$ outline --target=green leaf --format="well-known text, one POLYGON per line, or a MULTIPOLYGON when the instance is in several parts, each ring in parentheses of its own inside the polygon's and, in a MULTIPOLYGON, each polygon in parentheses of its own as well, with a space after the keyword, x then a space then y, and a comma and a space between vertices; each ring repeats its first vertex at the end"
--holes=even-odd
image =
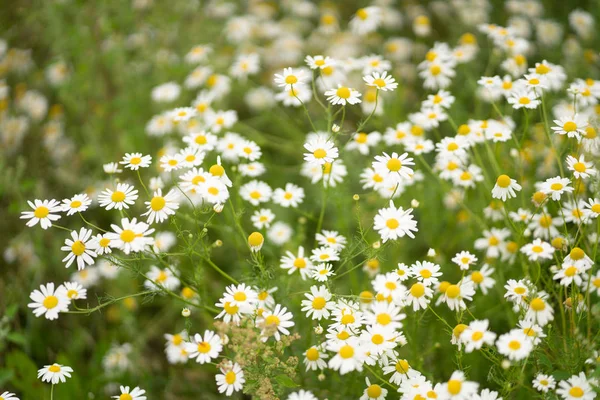
POLYGON ((292 380, 289 376, 285 375, 281 374, 283 375, 278 375, 275 379, 279 384, 288 388, 294 388, 300 386, 292 380))

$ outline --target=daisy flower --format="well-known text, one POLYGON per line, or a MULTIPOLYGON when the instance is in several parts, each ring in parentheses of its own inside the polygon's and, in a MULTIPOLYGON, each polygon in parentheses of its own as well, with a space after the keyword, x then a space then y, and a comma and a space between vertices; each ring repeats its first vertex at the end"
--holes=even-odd
POLYGON ((412 306, 414 312, 418 311, 420 309, 426 309, 431 300, 433 294, 433 290, 427 285, 423 283, 417 282, 412 285, 407 291, 404 299, 404 303, 408 306, 412 306))
POLYGON ((227 187, 222 181, 217 178, 213 176, 209 176, 201 187, 200 192, 199 192, 206 201, 212 204, 224 204, 229 198, 229 192, 227 187))
POLYGON ((310 293, 306 293, 305 296, 308 300, 302 300, 301 304, 303 308, 300 310, 306 313, 306 317, 312 317, 313 320, 320 320, 323 318, 329 318, 330 312, 335 306, 334 302, 330 302, 332 295, 329 291, 326 286, 323 285, 319 287, 315 286, 310 286, 310 293))
POLYGON ((310 258, 314 263, 323 263, 331 261, 339 261, 339 253, 333 248, 329 246, 323 246, 312 250, 312 254, 310 258))
POLYGON ((394 384, 401 385, 401 387, 403 383, 409 382, 413 379, 421 376, 421 373, 417 371, 411 367, 407 360, 403 359, 391 359, 393 360, 386 361, 383 367, 383 373, 386 374, 393 373, 389 380, 394 384))
POLYGON ((442 384, 440 389, 442 398, 454 400, 471 400, 477 393, 479 384, 475 382, 467 381, 465 375, 462 371, 455 371, 453 373, 448 381, 442 384))
POLYGON ((233 305, 221 298, 218 303, 215 303, 215 307, 216 306, 223 309, 214 319, 218 319, 222 318, 225 323, 233 322, 234 324, 238 325, 241 319, 242 314, 237 306, 233 305))
POLYGON ((385 179, 391 177, 393 182, 399 182, 403 179, 410 179, 414 172, 409 166, 414 165, 413 158, 408 158, 408 153, 403 153, 400 157, 397 153, 393 152, 391 156, 384 152, 382 156, 375 156, 375 161, 372 162, 372 168, 385 179))
POLYGON ((306 371, 310 370, 314 371, 318 369, 323 370, 328 366, 325 360, 330 356, 324 351, 316 346, 311 346, 304 354, 304 359, 303 361, 306 366, 306 371))
POLYGON ((363 132, 357 133, 353 135, 353 140, 349 141, 346 145, 346 149, 351 150, 357 149, 361 154, 366 155, 369 153, 370 147, 376 146, 379 142, 381 138, 381 134, 375 131, 368 134, 363 132))
POLYGON ((216 147, 218 139, 216 135, 205 131, 200 131, 196 132, 193 132, 188 135, 183 137, 183 142, 189 146, 198 147, 201 151, 206 152, 212 151, 216 147))
POLYGON ((388 71, 382 71, 384 73, 374 72, 370 75, 362 77, 367 86, 375 87, 379 90, 386 91, 392 91, 396 89, 398 85, 393 77, 386 72, 388 71))
POLYGON ((347 104, 353 105, 361 102, 361 93, 356 90, 355 89, 338 84, 336 89, 331 89, 327 90, 324 94, 329 102, 334 105, 340 105, 344 106, 347 104))
POLYGON ((296 185, 291 183, 287 183, 285 188, 278 188, 274 190, 273 197, 273 201, 274 203, 286 208, 291 207, 295 208, 302 203, 305 195, 304 193, 304 189, 296 185))
POLYGON ((141 252, 145 247, 153 244, 153 238, 146 236, 153 233, 155 229, 148 229, 149 225, 143 222, 138 222, 136 218, 131 219, 125 218, 121 218, 121 226, 113 224, 111 226, 114 232, 110 232, 106 234, 106 238, 110 240, 111 247, 118 248, 126 254, 133 252, 141 252))
POLYGON ((282 90, 288 91, 292 89, 292 86, 296 87, 304 84, 305 77, 303 69, 298 69, 295 71, 291 68, 284 68, 283 73, 281 74, 275 74, 275 83, 280 87, 285 88, 282 90))
POLYGON ((352 32, 359 35, 364 35, 371 32, 375 31, 383 21, 382 11, 380 7, 375 6, 372 6, 359 9, 351 20, 349 26, 352 32))
POLYGON ((367 386, 359 400, 385 400, 386 395, 387 397, 388 390, 377 384, 371 384, 371 383, 368 377, 365 380, 367 386))
POLYGON ((288 251, 286 253, 280 260, 280 268, 288 270, 288 274, 292 275, 295 271, 299 271, 301 276, 304 281, 309 274, 309 271, 312 266, 312 263, 309 258, 304 256, 304 249, 301 245, 298 250, 298 256, 294 255, 292 252, 288 251))
POLYGON ((92 201, 87 194, 77 194, 69 199, 63 199, 61 207, 61 211, 66 212, 68 216, 72 215, 76 213, 85 211, 91 205, 92 201))
POLYGON ((7 391, 4 392, 0 394, 0 399, 5 400, 19 400, 14 393, 11 393, 7 391))
POLYGON ((251 217, 251 221, 256 229, 262 229, 266 227, 268 228, 271 224, 275 218, 275 214, 271 210, 267 209, 261 209, 255 211, 251 217))
POLYGON ((221 338, 213 332, 205 329, 204 336, 196 333, 191 341, 184 344, 184 348, 190 359, 196 359, 196 362, 200 364, 208 363, 217 358, 222 350, 223 347, 221 338))
POLYGON ((57 319, 60 312, 68 311, 68 308, 70 301, 63 287, 61 286, 55 290, 54 283, 51 282, 40 286, 40 290, 35 290, 29 295, 32 302, 28 304, 28 307, 33 309, 33 313, 37 318, 43 315, 49 320, 53 320, 57 319))
POLYGON ((247 242, 249 247, 252 252, 259 252, 264 244, 264 236, 259 232, 252 232, 248 237, 247 242))
POLYGON ((55 214, 62 210, 59 202, 53 199, 49 200, 40 200, 36 199, 34 202, 26 201, 33 211, 25 211, 21 213, 21 219, 26 219, 30 220, 25 224, 29 227, 33 227, 39 222, 41 227, 45 230, 52 226, 52 221, 58 221, 62 216, 55 214))
POLYGON ((534 388, 542 393, 546 393, 550 390, 556 388, 556 382, 553 376, 539 373, 532 382, 534 388))
POLYGON ((488 330, 489 324, 489 320, 476 320, 471 322, 467 328, 463 332, 460 337, 462 342, 465 344, 465 352, 470 353, 474 350, 479 350, 484 344, 493 345, 496 338, 496 334, 488 330))
POLYGON ((318 69, 324 69, 334 63, 333 59, 327 56, 317 55, 313 56, 306 56, 305 59, 306 64, 313 70, 318 69))
POLYGON ((533 242, 528 244, 521 247, 520 251, 526 255, 527 255, 530 261, 538 261, 544 259, 552 259, 555 250, 549 243, 545 242, 538 238, 533 241, 533 242))
POLYGON ((198 166, 203 162, 204 158, 204 152, 197 147, 187 147, 183 149, 178 153, 181 159, 181 164, 182 168, 192 168, 198 166))
POLYGON ((484 295, 488 293, 488 289, 492 288, 495 285, 496 281, 491 277, 495 269, 486 264, 484 264, 480 271, 474 271, 466 278, 471 281, 472 281, 476 288, 480 289, 484 295))
POLYGON ((303 147, 309 152, 304 154, 304 160, 313 165, 323 165, 327 163, 332 163, 339 156, 338 151, 333 142, 323 137, 318 137, 308 141, 303 147))
POLYGON ((261 203, 268 202, 271 198, 273 192, 270 186, 264 182, 255 180, 253 180, 245 184, 240 187, 239 192, 240 196, 245 200, 251 203, 252 205, 257 206, 261 203))
POLYGON ((546 300, 547 294, 543 292, 539 292, 536 297, 529 302, 528 307, 525 318, 537 322, 540 326, 544 326, 554 319, 553 311, 552 307, 548 304, 546 300))
POLYGON ((425 285, 436 284, 438 283, 438 277, 442 276, 439 265, 428 261, 418 261, 409 268, 409 274, 414 277, 419 281, 425 284, 425 285))
POLYGON ((328 278, 336 274, 332 270, 332 264, 326 263, 321 263, 310 268, 309 277, 319 282, 327 282, 328 278))
POLYGON ((456 284, 452 284, 447 287, 443 295, 443 300, 448 306, 452 310, 459 310, 467 308, 465 300, 472 301, 472 298, 475 293, 474 284, 469 280, 465 279, 456 284))
POLYGON ((59 286, 58 290, 63 290, 67 298, 71 300, 82 299, 87 299, 87 290, 80 283, 74 282, 66 282, 61 286, 59 286))
POLYGON ((597 218, 600 214, 600 199, 598 198, 591 198, 586 202, 584 204, 584 212, 587 216, 587 218, 597 218))
POLYGON ((259 146, 255 142, 248 140, 244 140, 239 147, 239 156, 244 159, 251 161, 256 161, 262 156, 262 152, 259 146))
POLYGON ((169 215, 174 215, 179 206, 178 202, 179 196, 175 189, 171 189, 164 197, 162 194, 162 190, 158 189, 154 194, 151 200, 146 202, 145 201, 148 211, 141 216, 148 216, 147 224, 151 224, 155 221, 160 223, 168 219, 169 215))
POLYGON ((585 162, 585 157, 582 153, 578 158, 569 155, 566 160, 568 169, 573 172, 573 175, 578 179, 585 179, 596 175, 597 171, 594 167, 593 163, 589 161, 585 162))
POLYGON ((126 153, 122 161, 118 162, 131 170, 137 170, 140 168, 146 168, 150 166, 152 159, 151 155, 144 155, 141 153, 126 153))
POLYGON ((355 370, 362 371, 366 355, 365 351, 361 347, 359 339, 355 337, 351 337, 344 342, 328 342, 327 350, 337 353, 329 360, 328 367, 338 372, 342 375, 355 370))
POLYGON ((459 266, 461 270, 468 270, 472 264, 476 263, 478 260, 476 256, 467 251, 461 251, 454 256, 451 261, 458 265, 459 266))
POLYGON ((567 178, 562 178, 559 176, 556 177, 547 179, 540 187, 540 191, 545 194, 550 196, 554 200, 560 200, 562 194, 571 192, 575 189, 569 185, 571 181, 567 178))
POLYGON ((337 231, 332 231, 324 230, 320 233, 317 233, 315 238, 318 244, 322 246, 328 246, 332 248, 337 251, 341 251, 345 247, 346 243, 346 238, 338 233, 337 231))
POLYGON ((511 178, 507 175, 502 174, 498 177, 495 185, 492 191, 492 197, 504 201, 508 198, 512 198, 516 197, 516 192, 520 191, 522 188, 517 182, 516 180, 511 178))
POLYGON ((519 88, 510 92, 510 93, 507 99, 508 103, 511 104, 514 109, 522 109, 520 108, 534 109, 538 107, 541 103, 537 96, 533 90, 528 88, 519 88))
POLYGON ((576 400, 580 399, 585 400, 591 400, 595 398, 596 394, 593 388, 583 372, 580 372, 579 375, 574 375, 565 381, 564 380, 559 382, 559 387, 556 391, 556 393, 566 400, 576 400))
POLYGON ((412 209, 404 210, 402 207, 396 208, 392 200, 390 200, 390 207, 386 208, 380 209, 374 219, 374 229, 377 230, 384 243, 390 239, 395 240, 406 235, 414 239, 415 237, 413 233, 418 231, 417 227, 417 223, 413 218, 412 209))
POLYGON ((159 165, 161 170, 165 172, 168 172, 180 169, 183 167, 183 159, 180 154, 174 154, 170 155, 168 154, 161 157, 159 161, 159 165))
POLYGON ((286 400, 318 400, 318 398, 313 395, 312 392, 301 389, 297 392, 290 393, 286 400))
POLYGON ((55 363, 51 365, 47 365, 42 368, 38 370, 38 379, 41 378, 42 382, 46 382, 54 384, 62 383, 66 382, 66 378, 70 378, 73 371, 71 367, 55 363))
POLYGON ((93 265, 95 261, 93 259, 97 257, 97 253, 94 251, 98 245, 94 239, 90 240, 92 233, 91 229, 81 228, 79 232, 71 231, 71 239, 67 238, 65 241, 65 246, 61 247, 61 251, 67 251, 70 253, 61 261, 66 262, 66 269, 76 260, 78 268, 80 270, 84 269, 88 265, 93 265))
POLYGON ((233 364, 229 361, 226 365, 220 368, 221 374, 217 374, 215 378, 218 388, 219 393, 225 393, 226 396, 231 396, 235 390, 235 392, 242 390, 245 381, 244 374, 242 369, 238 363, 233 364))
POLYGON ((583 276, 585 276, 587 271, 590 267, 587 263, 579 261, 572 263, 563 263, 560 270, 554 274, 553 279, 555 280, 559 280, 559 284, 565 286, 570 286, 574 281, 576 285, 581 286, 583 283, 583 276))
POLYGON ((561 135, 566 135, 570 138, 576 138, 579 142, 586 133, 585 129, 588 124, 588 122, 586 118, 578 114, 576 114, 571 117, 573 118, 563 117, 553 122, 558 126, 550 127, 554 132, 561 135))
POLYGON ((230 305, 239 307, 241 313, 246 314, 251 313, 258 301, 258 295, 255 290, 248 286, 243 283, 238 285, 231 285, 227 287, 223 297, 225 301, 230 303, 230 305))
POLYGON ((138 197, 138 191, 131 185, 124 183, 118 183, 115 192, 107 188, 101 193, 98 196, 99 205, 107 210, 115 209, 118 210, 129 209, 129 206, 134 204, 138 197))
POLYGON ((120 386, 120 390, 121 394, 120 395, 112 396, 112 398, 120 400, 145 400, 148 398, 144 395, 146 391, 136 386, 132 389, 128 386, 120 386))
POLYGON ((292 320, 293 316, 291 312, 288 312, 286 307, 276 304, 273 311, 265 310, 257 319, 256 326, 262 328, 261 335, 262 341, 266 342, 270 336, 274 336, 275 340, 279 341, 281 337, 281 334, 287 335, 291 334, 287 328, 296 325, 292 320))
POLYGON ((144 283, 145 287, 151 290, 159 290, 162 288, 172 291, 178 288, 180 284, 180 280, 175 276, 171 270, 167 268, 161 269, 155 266, 151 266, 149 271, 146 275, 148 279, 144 283))

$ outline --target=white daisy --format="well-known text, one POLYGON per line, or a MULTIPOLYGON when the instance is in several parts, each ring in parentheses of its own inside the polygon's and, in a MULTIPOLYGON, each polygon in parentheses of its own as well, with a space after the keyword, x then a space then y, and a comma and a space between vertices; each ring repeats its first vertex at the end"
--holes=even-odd
POLYGON ((30 220, 25 224, 29 227, 33 227, 39 222, 42 229, 47 229, 52 226, 52 222, 59 220, 62 216, 55 214, 62 210, 59 202, 53 199, 40 201, 36 199, 34 202, 26 201, 33 211, 25 211, 21 213, 21 219, 26 219, 30 220))
POLYGON ((40 290, 35 290, 29 295, 32 302, 28 304, 28 307, 33 309, 33 312, 37 318, 43 315, 49 320, 53 320, 57 319, 60 312, 68 311, 70 301, 61 285, 55 291, 54 284, 52 282, 40 286, 40 290))
POLYGON ((66 269, 76 260, 78 268, 80 270, 84 269, 88 265, 93 265, 95 261, 94 260, 97 256, 95 250, 97 247, 97 243, 95 239, 91 239, 92 231, 89 229, 81 228, 79 232, 71 231, 71 239, 67 238, 65 241, 65 246, 61 247, 61 251, 67 251, 70 253, 61 261, 66 262, 66 269))

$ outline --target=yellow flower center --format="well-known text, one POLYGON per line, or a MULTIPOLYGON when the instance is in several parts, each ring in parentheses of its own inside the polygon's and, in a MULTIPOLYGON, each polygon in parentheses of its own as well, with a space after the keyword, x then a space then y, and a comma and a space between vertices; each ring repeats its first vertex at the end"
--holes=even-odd
POLYGON ((572 132, 576 130, 577 128, 577 124, 571 121, 567 121, 563 126, 564 131, 568 132, 572 132))
POLYGON ((391 316, 389 314, 385 313, 382 313, 377 315, 376 320, 380 325, 388 325, 392 320, 391 316))
POLYGON ((447 384, 447 388, 449 393, 453 395, 456 395, 460 393, 462 386, 462 382, 458 380, 449 380, 447 384))
POLYGON ((43 306, 47 309, 51 309, 55 308, 58 304, 58 299, 56 296, 50 295, 45 298, 43 302, 43 306))
POLYGON ((581 173, 586 171, 586 167, 584 163, 580 162, 578 162, 574 164, 573 167, 575 170, 576 171, 581 173))
POLYGON ((458 338, 464 331, 467 327, 467 325, 463 324, 457 324, 453 330, 453 336, 458 338))
POLYGON ((41 207, 37 207, 34 211, 34 216, 39 219, 42 219, 48 216, 49 212, 49 210, 48 208, 44 206, 39 206, 41 207))
POLYGON ((436 76, 440 74, 441 72, 441 67, 438 65, 434 65, 430 67, 430 71, 431 75, 436 76))
POLYGON ((344 325, 346 325, 351 324, 355 322, 355 317, 351 314, 346 314, 344 315, 343 315, 340 322, 344 325))
POLYGON ((342 358, 347 359, 353 357, 354 353, 354 348, 349 345, 345 345, 340 348, 339 354, 342 358))
POLYGON ((351 90, 349 88, 345 87, 341 87, 337 89, 336 94, 339 98, 346 99, 350 98, 351 94, 351 90))
POLYGON ((134 231, 127 229, 125 230, 123 230, 120 235, 120 238, 123 242, 128 243, 132 242, 135 239, 136 235, 134 231))
POLYGON ((509 342, 508 347, 513 350, 518 350, 521 348, 521 344, 520 342, 516 340, 513 340, 509 342))
POLYGON ((480 284, 484 280, 484 276, 481 272, 477 271, 475 271, 471 274, 471 278, 474 283, 480 284))
POLYGON ((505 188, 509 187, 511 182, 511 178, 507 175, 505 175, 503 174, 498 177, 496 182, 500 187, 505 188))
POLYGON ((241 292, 236 292, 233 297, 234 297, 234 300, 240 302, 244 301, 248 298, 247 297, 245 293, 240 291, 241 292))
POLYGON ((296 258, 293 263, 294 267, 300 269, 305 268, 306 266, 306 262, 304 258, 296 258))
POLYGON ((532 309, 537 312, 544 310, 546 306, 544 301, 540 298, 535 298, 535 299, 531 301, 530 305, 531 309, 532 309))
POLYGON ((280 319, 275 315, 270 315, 265 318, 265 325, 270 326, 278 326, 280 323, 280 319))
POLYGON ((322 309, 326 306, 326 302, 325 298, 321 297, 315 297, 312 302, 312 307, 317 310, 321 310, 322 309))
POLYGON ((316 348, 312 347, 306 353, 306 358, 310 361, 315 361, 319 359, 319 352, 316 348))
POLYGON ((84 252, 86 248, 84 243, 82 241, 78 240, 79 241, 75 241, 71 247, 71 252, 77 256, 81 256, 84 252))
POLYGON ((225 380, 227 384, 232 385, 236 380, 236 376, 235 372, 231 371, 229 371, 225 376, 225 380))
POLYGON ((111 196, 111 200, 114 202, 122 202, 125 200, 126 196, 124 192, 118 191, 114 191, 111 196))
POLYGON ((356 12, 357 17, 363 20, 366 20, 368 18, 368 14, 366 10, 363 7, 356 12))
POLYGON ((258 232, 253 232, 248 238, 248 244, 253 247, 256 247, 262 245, 264 238, 262 234, 258 232))
POLYGON ((127 393, 124 393, 120 395, 118 400, 131 400, 133 399, 131 395, 127 393))
POLYGON ((225 172, 224 168, 220 165, 216 164, 210 167, 209 172, 214 176, 222 176, 225 172))
POLYGON ((399 224, 399 223, 396 219, 392 218, 386 221, 386 226, 390 229, 394 229, 398 228, 399 224))
POLYGON ((585 253, 584 252, 581 248, 577 247, 576 247, 572 249, 570 253, 570 257, 574 260, 580 260, 584 258, 585 257, 585 253))
POLYGON ((373 344, 379 345, 383 343, 384 341, 384 337, 380 334, 376 334, 374 335, 373 335, 371 340, 373 344))
POLYGON ((374 84, 380 88, 386 86, 386 84, 384 80, 380 78, 378 78, 373 81, 374 84))
POLYGON ((569 390, 569 394, 570 396, 578 398, 583 397, 584 393, 583 389, 577 386, 574 386, 569 390))
POLYGON ((159 211, 163 209, 165 207, 166 203, 164 197, 158 196, 154 197, 153 197, 150 203, 151 209, 155 211, 159 211))
POLYGON ((230 302, 226 302, 224 305, 224 308, 225 310, 228 314, 233 315, 237 313, 239 309, 237 305, 231 305, 231 303, 230 302))
POLYGON ((431 277, 432 276, 432 272, 430 270, 426 269, 422 269, 419 273, 423 278, 427 279, 431 277))
POLYGON ((410 292, 412 296, 418 298, 424 295, 425 291, 425 289, 424 285, 419 283, 416 283, 411 287, 410 292))
POLYGON ((76 200, 71 202, 70 207, 74 209, 79 208, 82 204, 82 202, 78 200, 76 200))
POLYGON ((367 389, 367 394, 369 398, 377 398, 381 396, 382 390, 380 386, 376 384, 371 384, 367 389))
POLYGON ((448 143, 447 150, 450 151, 456 151, 459 147, 457 143, 453 142, 452 141, 449 145, 448 143))
POLYGON ((201 353, 208 353, 211 349, 211 345, 207 342, 203 342, 205 341, 198 343, 197 348, 198 352, 201 353))
POLYGON ((535 70, 537 74, 543 75, 548 73, 549 71, 550 73, 550 68, 547 66, 543 64, 537 65, 535 70))
POLYGON ((460 294, 460 287, 457 285, 450 285, 446 290, 446 292, 445 292, 447 296, 448 297, 453 299, 458 297, 460 294))
POLYGON ((482 339, 484 335, 483 332, 479 331, 477 331, 472 334, 472 340, 474 341, 478 341, 482 339))
POLYGON ((565 276, 569 277, 573 277, 577 273, 577 269, 575 266, 571 266, 567 268, 566 268, 565 272, 565 276))
POLYGON ((322 159, 322 158, 326 157, 327 154, 325 150, 321 148, 319 148, 313 152, 313 156, 318 159, 322 159))

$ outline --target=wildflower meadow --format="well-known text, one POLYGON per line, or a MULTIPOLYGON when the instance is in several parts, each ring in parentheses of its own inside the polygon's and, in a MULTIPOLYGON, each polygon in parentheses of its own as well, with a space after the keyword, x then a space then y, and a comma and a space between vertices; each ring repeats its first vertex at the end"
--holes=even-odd
POLYGON ((592 400, 600 394, 600 3, 596 0, 373 0, 369 1, 269 0, 15 0, 0 5, 0 400, 164 399, 365 400, 492 400, 507 399, 592 400))

